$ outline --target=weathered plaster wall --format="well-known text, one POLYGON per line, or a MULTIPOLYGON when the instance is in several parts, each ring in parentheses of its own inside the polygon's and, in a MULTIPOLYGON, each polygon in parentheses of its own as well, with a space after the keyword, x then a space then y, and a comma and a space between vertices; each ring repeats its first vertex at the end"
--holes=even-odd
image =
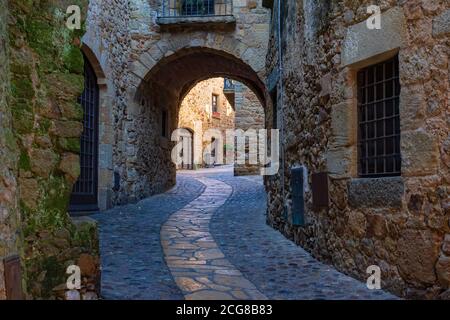
POLYGON ((4 222, 0 224, 2 238, 5 234, 12 254, 16 251, 12 243, 17 242, 22 261, 26 298, 50 298, 58 296, 64 299, 65 291, 60 285, 66 285, 66 266, 79 263, 86 279, 83 294, 87 292, 86 285, 91 283, 96 292, 98 276, 98 243, 95 225, 86 222, 75 225, 70 220, 67 209, 72 186, 79 174, 79 139, 82 129, 82 111, 76 100, 83 90, 83 59, 80 49, 80 38, 82 30, 71 31, 65 27, 65 11, 69 4, 78 4, 86 10, 86 3, 82 1, 55 1, 51 2, 35 1, 8 1, 8 35, 10 72, 2 75, 10 78, 11 95, 6 108, 2 104, 2 140, 8 137, 8 150, 17 149, 17 156, 2 151, 2 170, 1 181, 7 184, 1 198, 8 196, 9 209, 2 202, 2 215, 11 221, 9 230, 3 230, 4 222), (13 221, 20 221, 20 239, 16 239, 16 232, 13 221), (19 202, 20 214, 11 210, 15 201, 19 202), (12 116, 12 131, 9 124, 9 111, 12 116), (91 268, 86 269, 86 260, 91 268), (52 290, 59 285, 58 291, 52 290))
MULTIPOLYGON (((284 21, 284 29, 292 32, 281 37, 284 44, 282 97, 284 101, 279 113, 285 162, 278 175, 266 179, 269 198, 268 220, 271 225, 308 250, 317 258, 333 264, 340 270, 365 281, 367 267, 374 264, 380 266, 382 271, 382 287, 405 297, 450 298, 449 221, 449 108, 448 17, 447 27, 443 27, 449 8, 448 2, 437 0, 428 1, 412 0, 407 1, 318 1, 288 2, 288 16, 284 21), (399 50, 401 91, 400 113, 401 129, 402 177, 397 179, 377 179, 370 181, 358 179, 356 167, 356 132, 355 73, 358 68, 370 65, 394 53, 391 49, 399 50), (306 226, 294 227, 289 221, 291 202, 290 167, 304 164, 308 171, 308 187, 306 193, 306 226), (330 208, 313 211, 311 193, 311 174, 317 172, 329 172, 330 208), (370 41, 372 36, 361 22, 368 18, 366 7, 372 4, 379 4, 383 11, 383 27, 376 41, 370 41), (349 44, 364 44, 360 51, 349 44)), ((276 41, 272 39, 267 62, 267 70, 273 70, 277 50, 276 41)))

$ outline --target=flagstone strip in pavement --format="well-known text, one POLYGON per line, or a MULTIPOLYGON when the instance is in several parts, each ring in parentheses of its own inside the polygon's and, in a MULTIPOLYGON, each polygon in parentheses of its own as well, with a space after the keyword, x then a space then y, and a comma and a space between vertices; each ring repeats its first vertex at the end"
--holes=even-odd
POLYGON ((209 226, 211 218, 217 209, 224 205, 233 192, 232 187, 221 181, 203 177, 195 179, 207 186, 202 194, 183 208, 171 215, 161 229, 161 241, 167 265, 178 286, 187 300, 222 300, 245 299, 267 299, 245 276, 227 260, 210 233, 209 226))
POLYGON ((160 231, 163 224, 173 213, 182 208, 200 195, 204 189, 204 185, 196 180, 189 177, 179 176, 175 187, 168 192, 151 197, 134 204, 118 207, 93 216, 99 222, 100 234, 102 276, 101 283, 103 299, 164 300, 180 300, 184 297, 172 277, 168 268, 165 263, 163 251, 160 244, 160 231))

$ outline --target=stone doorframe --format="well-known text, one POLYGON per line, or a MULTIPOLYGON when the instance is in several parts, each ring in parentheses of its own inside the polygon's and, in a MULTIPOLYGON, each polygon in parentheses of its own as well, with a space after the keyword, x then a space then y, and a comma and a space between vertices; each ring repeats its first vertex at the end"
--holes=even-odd
POLYGON ((108 91, 112 86, 108 84, 107 78, 104 73, 102 65, 97 57, 98 56, 84 40, 81 49, 93 68, 97 78, 97 83, 99 87, 99 135, 98 158, 98 200, 97 198, 99 210, 105 210, 112 207, 113 170, 113 143, 112 110, 111 106, 112 100, 112 93, 108 91))

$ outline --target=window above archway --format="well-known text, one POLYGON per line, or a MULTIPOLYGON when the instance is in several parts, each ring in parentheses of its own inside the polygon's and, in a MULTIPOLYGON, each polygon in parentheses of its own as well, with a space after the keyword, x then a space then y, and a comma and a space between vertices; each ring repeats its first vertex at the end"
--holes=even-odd
POLYGON ((233 0, 164 0, 160 11, 158 14, 158 24, 162 27, 170 28, 189 27, 194 27, 198 26, 203 28, 206 26, 235 26, 236 20, 233 14, 233 0))

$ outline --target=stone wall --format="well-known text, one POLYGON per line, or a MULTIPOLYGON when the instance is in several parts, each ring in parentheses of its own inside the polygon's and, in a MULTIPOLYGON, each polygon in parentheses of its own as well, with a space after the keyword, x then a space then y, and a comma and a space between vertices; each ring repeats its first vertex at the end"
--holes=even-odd
POLYGON ((131 191, 133 181, 125 182, 124 177, 133 173, 127 171, 127 161, 133 162, 131 150, 127 149, 128 144, 132 145, 134 140, 128 136, 133 135, 134 127, 127 124, 127 108, 128 100, 132 99, 127 93, 129 82, 129 63, 131 51, 130 21, 133 8, 129 1, 113 0, 92 0, 89 4, 86 27, 86 32, 82 39, 84 46, 84 53, 90 53, 87 58, 94 67, 100 83, 100 89, 99 176, 98 202, 101 210, 109 209, 112 205, 125 203, 128 197, 123 190, 131 191), (114 190, 114 173, 120 178, 118 182, 121 186, 120 190, 114 190))
MULTIPOLYGON (((210 129, 218 129, 224 138, 226 135, 226 130, 234 129, 235 125, 234 96, 231 97, 224 94, 224 78, 213 78, 198 83, 186 96, 182 101, 179 113, 178 128, 184 128, 188 129, 193 133, 200 129, 203 134, 210 129), (218 95, 218 109, 215 115, 212 111, 212 95, 218 95), (197 127, 201 124, 201 128, 197 127)), ((203 155, 207 146, 211 142, 203 142, 203 146, 193 151, 199 155, 203 155)), ((205 165, 204 161, 201 166, 205 165)))
MULTIPOLYGON (((240 129, 244 131, 251 129, 259 130, 264 128, 264 109, 256 95, 246 86, 238 82, 234 81, 235 89, 233 93, 224 93, 224 78, 214 78, 198 83, 184 98, 180 109, 178 127, 186 128, 193 132, 196 132, 195 121, 200 121, 202 125, 202 133, 209 129, 219 129, 225 139, 227 130, 240 129), (218 114, 214 115, 211 111, 212 98, 212 94, 217 94, 219 98, 218 114)), ((247 165, 242 167, 235 165, 236 173, 241 174, 259 174, 259 167, 247 165)), ((230 152, 234 152, 232 146, 224 141, 225 149, 230 152)), ((202 154, 209 142, 204 142, 202 150, 196 150, 197 154, 202 154)))
MULTIPOLYGON (((97 294, 99 274, 98 263, 98 243, 95 224, 85 222, 74 225, 66 212, 72 187, 79 174, 79 139, 82 129, 82 111, 76 100, 83 90, 83 59, 80 49, 80 38, 82 30, 70 31, 65 25, 65 13, 69 3, 65 1, 42 2, 38 1, 8 1, 8 18, 9 72, 1 72, 2 77, 10 77, 10 96, 5 105, 2 93, 1 110, 2 115, 1 128, 2 158, 1 180, 2 186, 1 208, 2 212, 0 223, 1 237, 0 256, 20 252, 22 263, 23 285, 26 298, 65 298, 66 267, 73 264, 87 265, 82 260, 89 259, 91 268, 82 270, 84 280, 82 293, 91 297, 97 294), (15 207, 15 203, 19 203, 20 217, 15 207)), ((5 38, 1 38, 2 48, 0 56, 4 59, 5 38)), ((78 4, 86 10, 86 3, 70 0, 70 4, 78 4)), ((8 81, 2 81, 2 90, 7 90, 8 81)), ((6 13, 3 7, 1 11, 3 24, 6 13)), ((4 294, 0 286, 0 296, 4 294)), ((1 62, 2 68, 8 65, 1 62)))
POLYGON ((264 75, 264 65, 269 31, 270 11, 262 7, 262 0, 234 1, 233 17, 215 19, 215 23, 194 23, 177 19, 174 23, 158 20, 162 0, 133 0, 127 1, 108 0, 104 1, 90 1, 87 32, 82 41, 94 54, 105 76, 106 89, 105 98, 108 106, 100 121, 106 130, 100 146, 100 163, 102 172, 99 183, 104 188, 99 197, 102 209, 108 206, 133 202, 153 194, 165 191, 175 183, 176 170, 170 155, 173 144, 168 137, 161 137, 161 118, 164 109, 169 115, 169 132, 178 126, 178 112, 182 99, 196 82, 210 78, 230 76, 241 80, 258 93, 260 99, 265 100, 264 75), (195 60, 180 62, 187 56, 195 60), (108 131, 113 138, 108 140, 108 131))
MULTIPOLYGON (((236 129, 241 129, 244 131, 250 130, 249 129, 258 131, 265 128, 265 110, 257 96, 246 86, 240 83, 236 83, 235 103, 236 107, 235 125, 236 129)), ((234 168, 234 175, 260 175, 260 165, 249 164, 248 160, 250 149, 246 147, 246 165, 240 165, 236 164, 234 168)))
MULTIPOLYGON (((269 198, 268 220, 271 225, 323 261, 333 264, 340 270, 364 281, 367 277, 366 267, 377 264, 382 270, 382 288, 408 298, 450 298, 449 221, 449 104, 448 21, 449 4, 445 1, 306 1, 288 1, 283 21, 282 42, 283 67, 282 81, 276 84, 280 92, 278 102, 283 102, 278 111, 284 161, 279 174, 266 179, 269 198), (355 79, 357 70, 392 57, 397 51, 399 55, 401 91, 400 103, 402 174, 399 178, 359 179, 357 172, 357 129, 355 79), (305 190, 305 226, 293 226, 290 221, 291 207, 290 168, 302 165, 306 167, 308 174, 305 190), (312 208, 311 175, 318 172, 329 172, 329 209, 316 209, 312 208), (382 31, 370 31, 365 25, 367 5, 380 4, 382 12, 382 31)), ((280 53, 274 28, 267 63, 268 73, 276 68, 274 62, 280 53)))
POLYGON ((19 215, 17 199, 17 181, 16 176, 17 148, 14 135, 12 131, 10 103, 10 85, 9 70, 7 21, 8 15, 7 0, 2 0, 0 3, 0 151, 0 189, 0 300, 6 299, 3 259, 9 256, 18 254, 17 240, 17 234, 19 215))

